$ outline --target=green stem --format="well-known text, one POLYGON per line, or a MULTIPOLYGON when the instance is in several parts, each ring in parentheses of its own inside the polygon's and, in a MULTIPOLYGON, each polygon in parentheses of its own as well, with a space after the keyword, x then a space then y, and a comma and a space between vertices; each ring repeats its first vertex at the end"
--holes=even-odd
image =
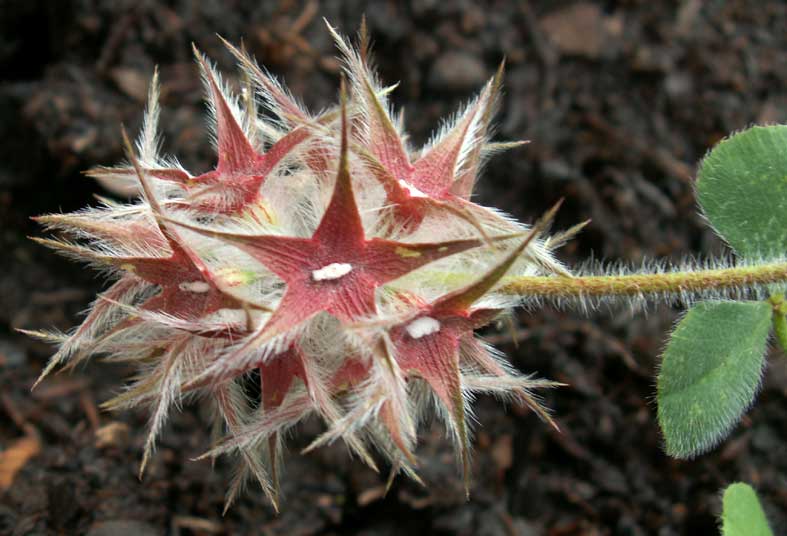
POLYGON ((500 292, 528 297, 550 299, 574 299, 616 297, 641 297, 651 295, 679 295, 683 293, 696 294, 752 289, 774 284, 787 282, 787 263, 772 263, 766 264, 715 269, 658 273, 565 277, 522 276, 504 278, 500 292))
POLYGON ((768 298, 773 307, 773 327, 777 340, 783 351, 787 351, 787 302, 782 294, 775 294, 768 298))

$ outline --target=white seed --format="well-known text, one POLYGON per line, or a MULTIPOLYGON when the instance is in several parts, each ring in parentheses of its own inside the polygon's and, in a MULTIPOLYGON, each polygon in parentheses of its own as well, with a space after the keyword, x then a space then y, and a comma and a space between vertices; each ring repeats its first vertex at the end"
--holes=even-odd
POLYGON ((210 285, 203 281, 194 281, 190 282, 183 282, 179 284, 179 288, 184 291, 198 293, 207 293, 210 289, 210 285))
POLYGON ((419 339, 425 336, 439 332, 441 326, 438 320, 425 316, 424 317, 420 317, 414 320, 405 327, 407 333, 414 339, 419 339))
POLYGON ((352 265, 345 263, 332 263, 312 272, 312 277, 314 281, 334 280, 342 277, 351 272, 353 268, 352 265))
POLYGON ((411 197, 422 198, 428 197, 427 195, 411 184, 402 179, 399 179, 398 182, 400 185, 408 191, 411 197))

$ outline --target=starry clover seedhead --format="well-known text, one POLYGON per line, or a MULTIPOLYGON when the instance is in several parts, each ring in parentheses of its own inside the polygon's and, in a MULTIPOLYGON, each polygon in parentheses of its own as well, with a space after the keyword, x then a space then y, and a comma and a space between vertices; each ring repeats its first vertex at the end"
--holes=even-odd
POLYGON ((502 68, 473 99, 421 149, 410 148, 399 117, 393 116, 386 98, 392 89, 381 86, 369 65, 364 31, 356 50, 330 27, 343 58, 347 84, 336 107, 317 115, 305 111, 275 79, 243 52, 227 44, 254 87, 245 100, 236 98, 207 59, 195 49, 195 56, 204 81, 217 154, 215 169, 193 176, 173 159, 159 155, 157 73, 153 76, 143 128, 133 148, 126 137, 127 164, 92 169, 88 175, 115 181, 134 181, 142 195, 132 204, 109 203, 70 214, 55 214, 37 218, 58 237, 36 240, 70 257, 91 263, 109 275, 112 284, 92 305, 81 325, 71 334, 37 332, 60 346, 40 378, 59 366, 72 368, 94 355, 137 364, 140 372, 124 392, 105 404, 107 408, 151 407, 150 429, 140 472, 145 467, 170 408, 187 395, 200 395, 216 407, 215 417, 227 435, 207 454, 234 453, 239 465, 227 496, 229 505, 248 477, 255 476, 273 503, 277 504, 283 433, 311 414, 324 419, 326 430, 307 450, 339 439, 372 468, 381 456, 393 469, 417 479, 416 434, 426 415, 436 412, 454 439, 468 486, 470 475, 470 400, 474 393, 490 393, 525 403, 550 423, 531 391, 556 384, 519 374, 504 358, 474 335, 520 299, 496 291, 505 275, 571 277, 551 253, 568 235, 550 240, 544 236, 557 207, 530 227, 470 200, 486 155, 498 147, 490 142, 490 122, 500 90, 502 68), (259 396, 249 399, 249 381, 259 381, 259 396), (258 105, 266 106, 266 119, 257 113, 258 105))

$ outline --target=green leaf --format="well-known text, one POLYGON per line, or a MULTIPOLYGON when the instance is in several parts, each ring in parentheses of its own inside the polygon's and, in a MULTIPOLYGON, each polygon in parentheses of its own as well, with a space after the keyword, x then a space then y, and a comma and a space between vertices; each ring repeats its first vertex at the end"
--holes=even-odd
POLYGON ((739 255, 750 258, 770 258, 783 257, 787 252, 787 124, 763 127, 755 127, 733 135, 713 148, 701 163, 696 186, 698 200, 705 215, 715 229, 739 255))
POLYGON ((722 536, 773 536, 766 517, 755 491, 746 483, 734 483, 727 487, 723 495, 722 536))
POLYGON ((665 438, 667 454, 679 458, 689 458, 709 450, 727 435, 753 400, 760 382, 772 311, 770 304, 762 302, 718 302, 701 302, 692 307, 676 327, 666 348, 657 382, 658 420, 665 438))

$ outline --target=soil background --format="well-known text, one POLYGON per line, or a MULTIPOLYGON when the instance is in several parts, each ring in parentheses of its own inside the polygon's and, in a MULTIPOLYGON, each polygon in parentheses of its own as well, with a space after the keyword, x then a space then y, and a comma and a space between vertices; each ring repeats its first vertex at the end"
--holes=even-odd
POLYGON ((208 421, 200 406, 187 406, 171 420, 143 482, 136 477, 148 417, 143 410, 110 415, 97 407, 121 386, 129 370, 96 362, 72 375, 57 375, 31 393, 30 388, 52 350, 15 332, 15 328, 70 328, 104 282, 82 266, 67 262, 25 238, 42 234, 29 216, 80 209, 107 193, 79 171, 121 160, 120 123, 134 131, 140 126, 147 84, 156 64, 162 74, 164 147, 196 174, 213 166, 200 84, 190 49, 192 41, 216 61, 233 84, 238 76, 215 34, 244 45, 314 110, 335 100, 339 68, 322 16, 352 34, 365 12, 375 44, 375 57, 385 82, 401 82, 392 99, 406 110, 406 123, 416 145, 490 77, 503 57, 507 60, 505 95, 498 118, 497 140, 529 139, 531 144, 492 159, 478 187, 478 200, 530 222, 562 196, 566 199, 556 226, 562 228, 591 217, 592 225, 559 254, 569 264, 593 257, 636 265, 646 260, 722 254, 725 248, 698 216, 692 186, 696 163, 725 134, 754 123, 787 121, 787 2, 609 0, 605 1, 461 2, 432 0, 320 2, 298 1, 0 1, 0 419, 0 449, 6 452, 0 472, 0 534, 174 535, 178 534, 539 535, 717 535, 721 488, 734 481, 746 481, 758 488, 776 532, 787 529, 787 359, 773 349, 761 392, 740 426, 717 449, 692 461, 673 461, 664 455, 653 402, 659 353, 680 309, 657 305, 643 311, 604 310, 592 315, 552 309, 517 313, 514 337, 508 330, 486 332, 520 370, 570 384, 546 395, 563 433, 553 432, 531 414, 482 397, 474 404, 477 418, 472 496, 466 502, 451 449, 439 426, 424 430, 419 451, 426 488, 400 479, 383 498, 384 477, 365 468, 339 445, 301 457, 297 452, 320 428, 317 422, 306 423, 293 438, 284 476, 282 512, 276 516, 254 486, 224 517, 221 513, 230 468, 191 460, 209 445, 208 421))

